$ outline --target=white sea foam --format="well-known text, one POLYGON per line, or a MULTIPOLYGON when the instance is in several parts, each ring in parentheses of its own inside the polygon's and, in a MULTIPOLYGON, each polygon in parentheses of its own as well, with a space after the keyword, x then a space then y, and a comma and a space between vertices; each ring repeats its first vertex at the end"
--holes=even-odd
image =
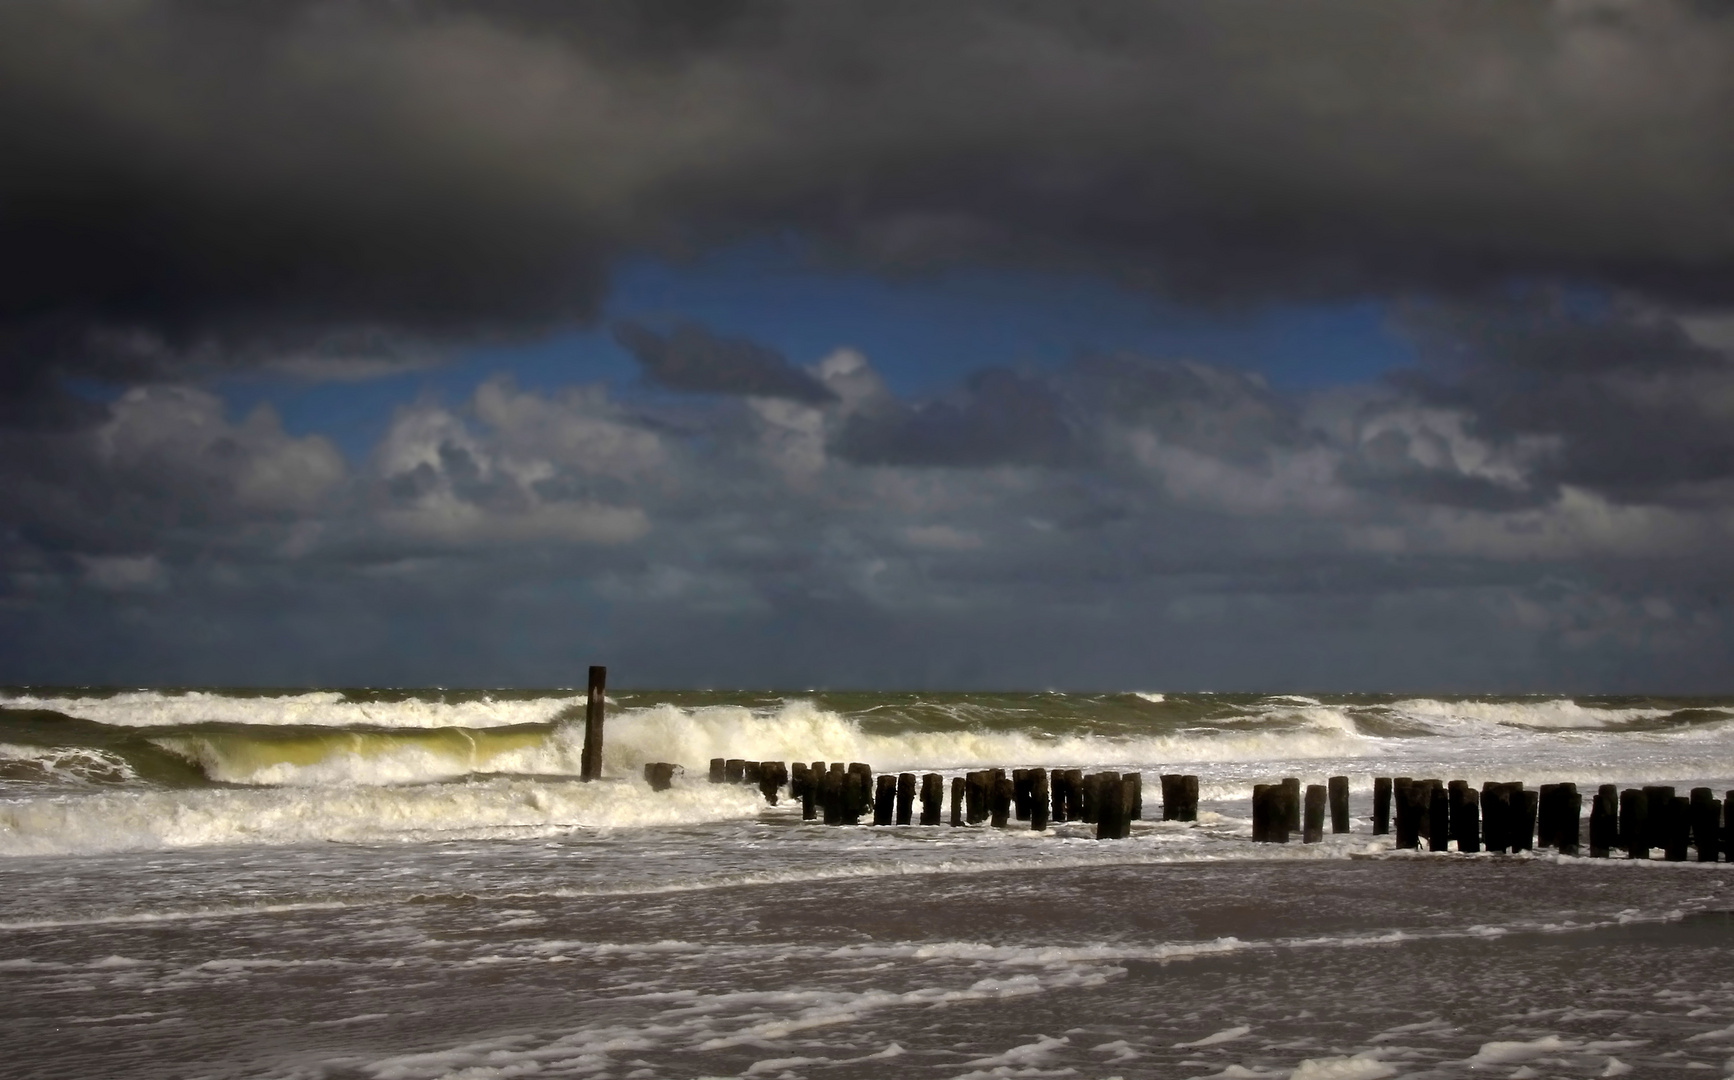
POLYGON ((129 727, 183 726, 215 722, 250 725, 415 728, 463 727, 484 728, 551 721, 568 708, 584 704, 584 695, 444 701, 428 701, 413 697, 391 701, 352 701, 337 691, 313 691, 284 695, 240 696, 204 691, 171 692, 138 690, 103 696, 12 694, 0 699, 0 705, 21 709, 43 709, 104 724, 129 727))
POLYGON ((1413 699, 1395 702, 1390 709, 1405 716, 1424 720, 1473 721, 1530 728, 1563 729, 1603 729, 1668 715, 1675 710, 1647 708, 1604 708, 1580 705, 1569 699, 1537 701, 1495 701, 1413 699))
POLYGON ((313 793, 291 788, 261 788, 124 791, 0 802, 0 855, 68 854, 241 844, 286 844, 325 841, 382 842, 496 835, 554 834, 576 827, 613 827, 687 824, 753 816, 759 804, 758 792, 731 785, 683 785, 662 793, 637 783, 590 784, 519 779, 495 779, 465 783, 391 787, 326 788, 313 793))
POLYGON ((52 780, 64 783, 123 782, 138 778, 135 770, 119 755, 97 748, 72 746, 62 747, 46 747, 0 743, 0 775, 9 779, 38 780, 52 780))

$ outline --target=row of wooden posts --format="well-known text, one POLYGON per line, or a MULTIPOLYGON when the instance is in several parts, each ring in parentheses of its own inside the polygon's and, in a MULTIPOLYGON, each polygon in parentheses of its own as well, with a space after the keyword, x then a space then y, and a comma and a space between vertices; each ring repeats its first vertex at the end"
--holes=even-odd
MULTIPOLYGON (((1129 837, 1131 820, 1143 819, 1142 774, 1105 772, 1086 774, 1080 769, 980 769, 952 779, 949 790, 951 826, 988 824, 1005 829, 1013 819, 1030 823, 1031 830, 1044 831, 1049 824, 1076 821, 1095 825, 1098 840, 1129 837)), ((710 760, 709 781, 756 786, 772 805, 777 804, 782 786, 787 785, 790 797, 801 799, 804 820, 821 820, 828 825, 854 825, 869 817, 874 825, 910 825, 916 822, 915 803, 921 802, 919 825, 941 825, 947 789, 940 773, 874 774, 866 763, 768 762, 715 758, 710 760)), ((1196 821, 1199 779, 1194 775, 1161 775, 1163 820, 1196 821)), ((656 791, 670 788, 679 766, 658 761, 644 766, 644 777, 656 791)))
MULTIPOLYGON (((1464 781, 1416 780, 1409 778, 1375 779, 1373 832, 1388 832, 1393 805, 1396 811, 1396 848, 1415 849, 1424 842, 1430 851, 1446 851, 1454 841, 1459 852, 1531 850, 1535 846, 1554 848, 1567 856, 1581 853, 1583 797, 1574 783, 1546 784, 1528 790, 1519 782, 1488 782, 1479 791, 1464 781)), ((1591 802, 1588 827, 1589 855, 1601 859, 1619 848, 1630 858, 1648 859, 1653 849, 1660 849, 1668 861, 1686 861, 1694 850, 1699 862, 1716 862, 1724 853, 1734 862, 1734 790, 1719 801, 1710 787, 1692 788, 1689 797, 1677 795, 1674 787, 1659 785, 1625 789, 1610 784, 1599 786, 1591 802)))
MULTIPOLYGON (((1515 852, 1541 847, 1576 856, 1581 851, 1584 800, 1574 783, 1546 784, 1528 790, 1519 782, 1488 782, 1478 790, 1462 780, 1375 778, 1372 834, 1394 834, 1397 849, 1515 852)), ((1097 839, 1123 839, 1143 813, 1142 774, 1035 768, 978 770, 950 780, 950 824, 1007 827, 1014 818, 1037 830, 1068 821, 1096 824, 1097 839)), ((866 763, 786 763, 717 758, 710 761, 710 782, 754 785, 774 806, 784 785, 802 804, 804 819, 851 826, 869 817, 874 825, 911 825, 920 802, 920 825, 941 825, 947 786, 939 773, 875 775, 866 763)), ((1667 785, 1625 789, 1602 784, 1591 801, 1588 829, 1589 855, 1604 858, 1617 848, 1632 858, 1647 858, 1660 849, 1666 859, 1714 862, 1725 853, 1734 862, 1734 790, 1719 801, 1710 787, 1694 788, 1686 798, 1667 785)), ((1328 817, 1332 834, 1351 833, 1348 776, 1302 787, 1298 777, 1253 787, 1253 841, 1287 843, 1297 831, 1305 843, 1321 842, 1328 817)), ((1197 775, 1161 774, 1162 820, 1196 821, 1199 795, 1197 775)), ((645 779, 658 791, 670 787, 679 766, 658 762, 644 766, 645 779)))

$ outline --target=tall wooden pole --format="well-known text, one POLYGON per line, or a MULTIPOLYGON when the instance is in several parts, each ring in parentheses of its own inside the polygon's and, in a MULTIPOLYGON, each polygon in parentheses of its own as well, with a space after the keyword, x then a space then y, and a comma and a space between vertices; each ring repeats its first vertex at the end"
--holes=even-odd
POLYGON ((606 675, 606 666, 592 665, 589 669, 585 735, 581 761, 581 779, 585 781, 600 779, 602 771, 604 711, 606 675))

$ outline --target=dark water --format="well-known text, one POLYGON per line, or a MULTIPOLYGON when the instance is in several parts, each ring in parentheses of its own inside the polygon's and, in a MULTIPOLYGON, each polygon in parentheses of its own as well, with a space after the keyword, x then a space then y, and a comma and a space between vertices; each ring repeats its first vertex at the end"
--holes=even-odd
POLYGON ((1714 1076, 1734 1074, 1733 866, 1522 856, 1397 854, 1366 830, 1372 777, 1378 774, 1734 788, 1734 701, 1179 695, 614 694, 605 783, 579 784, 573 693, 11 691, 0 702, 0 1071, 9 1076, 222 1077, 1215 1077, 1714 1076), (1043 764, 1199 773, 1205 797, 1197 823, 1142 821, 1127 841, 1095 842, 1089 828, 824 828, 741 787, 703 782, 711 756, 866 761, 878 770, 1043 764), (1251 845, 1247 798, 1252 783, 1292 774, 1311 782, 1349 775, 1355 831, 1312 845, 1251 845), (653 792, 635 777, 650 759, 691 766, 670 792, 653 792))

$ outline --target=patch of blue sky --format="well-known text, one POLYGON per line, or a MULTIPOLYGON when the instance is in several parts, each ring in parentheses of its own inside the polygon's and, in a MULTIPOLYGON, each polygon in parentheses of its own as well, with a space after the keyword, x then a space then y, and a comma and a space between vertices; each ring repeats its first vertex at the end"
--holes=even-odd
POLYGON ((623 397, 649 392, 633 359, 613 340, 608 327, 619 318, 665 328, 685 319, 702 323, 721 335, 747 337, 781 351, 794 364, 810 364, 844 345, 864 352, 897 394, 916 397, 941 393, 985 366, 1052 369, 1082 354, 1127 351, 1161 359, 1187 359, 1259 372, 1277 387, 1299 390, 1367 381, 1415 359, 1407 341, 1393 328, 1385 304, 1374 301, 1201 310, 1163 303, 1092 276, 980 270, 892 278, 815 267, 761 244, 682 263, 637 258, 618 265, 602 319, 594 326, 555 332, 535 342, 471 347, 440 365, 359 382, 319 383, 266 373, 223 378, 215 385, 238 413, 267 400, 293 433, 323 432, 355 460, 367 455, 383 433, 395 408, 427 396, 456 405, 491 375, 508 373, 523 387, 548 391, 576 383, 604 383, 623 397))

